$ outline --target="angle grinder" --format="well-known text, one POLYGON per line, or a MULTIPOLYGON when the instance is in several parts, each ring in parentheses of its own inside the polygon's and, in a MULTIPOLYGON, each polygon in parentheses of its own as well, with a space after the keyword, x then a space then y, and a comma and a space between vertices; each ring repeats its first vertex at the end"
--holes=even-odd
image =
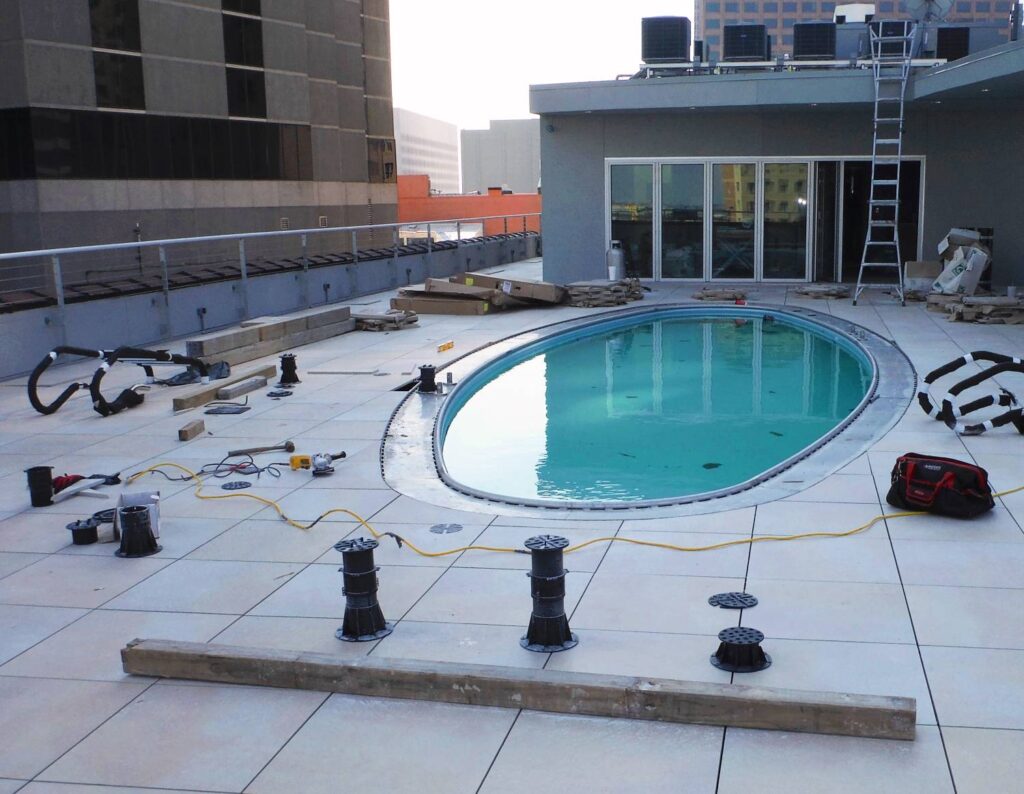
POLYGON ((310 455, 292 455, 289 460, 290 466, 292 470, 306 469, 311 471, 313 476, 326 476, 334 473, 333 462, 346 457, 346 453, 342 451, 338 453, 318 453, 310 455))

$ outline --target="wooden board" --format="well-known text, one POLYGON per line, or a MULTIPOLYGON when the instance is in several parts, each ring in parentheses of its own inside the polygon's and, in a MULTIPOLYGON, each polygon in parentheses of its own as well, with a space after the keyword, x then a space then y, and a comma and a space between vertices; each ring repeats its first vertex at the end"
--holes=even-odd
POLYGON ((233 372, 228 378, 205 384, 194 389, 175 396, 172 401, 172 410, 176 412, 199 407, 215 399, 217 391, 224 386, 241 381, 254 376, 264 376, 271 380, 277 377, 277 363, 268 363, 233 372))
POLYGON ((124 672, 130 674, 372 696, 598 716, 907 740, 915 739, 916 701, 912 698, 804 691, 751 686, 589 674, 575 672, 373 657, 345 659, 329 654, 159 640, 135 640, 121 651, 124 672))
POLYGON ((203 419, 191 421, 178 430, 178 437, 180 441, 189 441, 196 437, 205 431, 205 424, 203 419))
POLYGON ((265 376, 254 376, 224 387, 217 390, 216 395, 218 400, 233 400, 238 397, 253 391, 266 387, 268 381, 265 376))
POLYGON ((482 315, 490 312, 491 306, 489 302, 466 298, 447 298, 411 297, 402 296, 390 299, 390 308, 410 311, 421 314, 482 315))

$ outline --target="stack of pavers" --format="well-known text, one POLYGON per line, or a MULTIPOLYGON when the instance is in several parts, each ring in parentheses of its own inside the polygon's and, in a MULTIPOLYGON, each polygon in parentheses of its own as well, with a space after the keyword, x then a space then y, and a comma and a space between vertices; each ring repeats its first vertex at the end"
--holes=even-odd
POLYGON ((391 299, 391 308, 425 314, 483 315, 498 310, 521 307, 558 304, 564 300, 565 290, 557 285, 541 282, 502 279, 490 275, 474 273, 463 273, 451 277, 449 281, 428 278, 422 288, 408 288, 400 290, 399 297, 391 299))
POLYGON ((351 318, 351 309, 346 306, 334 306, 307 310, 280 317, 261 317, 243 321, 239 327, 192 338, 186 341, 186 354, 210 362, 225 361, 232 366, 349 332, 355 329, 355 320, 351 318))
POLYGON ((575 282, 567 286, 570 306, 578 307, 606 307, 623 305, 633 300, 637 300, 643 298, 643 293, 635 279, 614 281, 599 280, 575 282))

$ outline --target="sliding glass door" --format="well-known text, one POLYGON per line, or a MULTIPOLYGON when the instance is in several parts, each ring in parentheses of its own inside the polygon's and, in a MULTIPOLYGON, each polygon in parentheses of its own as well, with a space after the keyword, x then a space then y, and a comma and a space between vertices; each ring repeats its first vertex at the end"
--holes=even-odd
POLYGON ((663 164, 660 172, 661 224, 661 278, 668 279, 682 278, 691 279, 702 279, 704 271, 704 193, 705 169, 703 163, 663 164))
POLYGON ((653 164, 611 165, 610 179, 611 219, 611 239, 620 241, 624 252, 626 275, 644 278, 654 278, 654 168, 653 164))
POLYGON ((808 163, 765 163, 763 178, 763 221, 762 276, 765 280, 777 279, 802 280, 807 276, 807 247, 808 163))
POLYGON ((755 222, 756 218, 757 166, 753 163, 716 163, 712 165, 711 212, 711 279, 754 279, 756 272, 755 222))

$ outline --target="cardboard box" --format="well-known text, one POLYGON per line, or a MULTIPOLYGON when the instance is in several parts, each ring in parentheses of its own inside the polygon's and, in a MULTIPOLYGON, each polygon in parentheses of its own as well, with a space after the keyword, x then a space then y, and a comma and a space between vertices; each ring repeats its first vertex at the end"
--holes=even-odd
POLYGON ((971 230, 959 228, 952 228, 947 234, 939 243, 937 247, 938 254, 943 261, 948 261, 953 257, 955 248, 959 246, 966 246, 980 244, 980 233, 971 230))
POLYGON ((489 275, 469 272, 455 275, 450 278, 451 282, 474 286, 496 289, 512 297, 552 304, 559 304, 565 300, 566 292, 564 288, 558 285, 545 282, 537 282, 503 279, 489 275))
POLYGON ((497 289, 470 285, 438 279, 428 278, 426 282, 424 291, 409 289, 401 289, 401 294, 414 296, 424 294, 437 296, 468 297, 489 301, 495 307, 511 307, 529 305, 526 301, 511 297, 507 294, 497 289))
POLYGON ((942 273, 943 265, 938 261, 906 261, 904 268, 904 285, 907 290, 931 291, 934 280, 942 273))
POLYGON ((390 300, 391 308, 416 312, 420 314, 480 315, 489 313, 492 305, 487 301, 470 298, 413 296, 401 296, 390 300))
POLYGON ((979 245, 954 247, 952 257, 946 262, 943 270, 933 283, 933 290, 944 294, 973 295, 988 260, 988 253, 979 245))

